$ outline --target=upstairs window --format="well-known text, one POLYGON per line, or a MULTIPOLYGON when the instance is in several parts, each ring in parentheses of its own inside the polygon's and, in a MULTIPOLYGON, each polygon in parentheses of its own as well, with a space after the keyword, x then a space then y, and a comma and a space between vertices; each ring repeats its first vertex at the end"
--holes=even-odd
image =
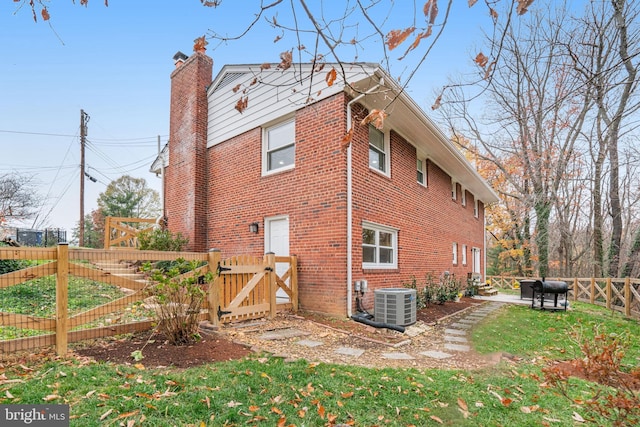
POLYGON ((466 191, 464 187, 461 187, 461 202, 462 206, 466 206, 466 191))
POLYGON ((426 182, 424 168, 424 164, 425 162, 421 159, 417 159, 417 182, 422 185, 426 185, 426 182))
POLYGON ((452 178, 451 183, 452 187, 451 191, 452 195, 452 199, 455 200, 457 199, 457 184, 452 178))
POLYGON ((385 134, 373 126, 369 125, 369 167, 383 173, 388 175, 388 145, 385 140, 385 134))
POLYGON ((292 169, 295 165, 295 120, 289 120, 264 129, 263 169, 264 174, 283 170, 292 169))
POLYGON ((362 236, 363 268, 367 269, 384 268, 397 268, 397 230, 392 228, 367 222, 363 222, 362 236))
POLYGON ((478 218, 479 214, 479 210, 478 201, 474 196, 474 217, 478 218))

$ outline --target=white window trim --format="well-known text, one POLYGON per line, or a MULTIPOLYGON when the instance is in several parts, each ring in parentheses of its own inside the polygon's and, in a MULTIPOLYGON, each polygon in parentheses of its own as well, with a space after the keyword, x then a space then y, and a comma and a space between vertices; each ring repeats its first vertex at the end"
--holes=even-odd
POLYGON ((466 189, 463 187, 461 187, 461 202, 462 206, 466 206, 466 189))
POLYGON ((474 217, 477 218, 479 217, 479 208, 478 199, 474 197, 474 217))
POLYGON ((418 157, 416 163, 416 173, 421 172, 422 174, 422 182, 418 181, 417 182, 421 185, 426 187, 427 186, 426 181, 427 183, 426 174, 426 159, 418 157), (422 171, 418 167, 418 160, 422 163, 421 168, 422 166, 422 171))
POLYGON ((472 247, 472 273, 480 273, 482 260, 480 254, 481 256, 481 249, 476 247, 472 247))
MULTIPOLYGON (((385 160, 385 169, 386 170, 382 171, 369 165, 369 169, 384 176, 389 177, 391 176, 391 166, 390 157, 391 159, 390 150, 390 132, 382 130, 376 128, 372 125, 369 125, 383 134, 383 139, 384 151, 383 149, 385 160)), ((371 145, 369 142, 368 146, 370 147, 371 145)), ((369 160, 367 156, 367 163, 369 160)))
POLYGON ((452 186, 451 191, 452 196, 452 200, 457 200, 457 185, 456 181, 452 179, 451 182, 452 186))
MULTIPOLYGON (((362 228, 365 229, 375 230, 376 232, 380 231, 392 234, 393 262, 386 264, 374 263, 370 263, 362 262, 362 269, 398 269, 398 229, 384 225, 379 224, 367 221, 362 221, 362 228)), ((378 248, 377 243, 375 248, 378 248)))
POLYGON ((465 266, 467 265, 467 245, 465 244, 463 244, 461 250, 462 265, 465 266))
POLYGON ((269 123, 263 127, 262 132, 262 176, 265 176, 279 173, 296 168, 295 167, 295 148, 296 144, 295 137, 295 117, 289 117, 285 119, 277 122, 269 123), (294 126, 294 140, 292 145, 294 146, 294 163, 276 169, 268 170, 268 131, 273 128, 284 125, 292 122, 294 126))
POLYGON ((452 262, 455 266, 456 265, 458 264, 458 246, 456 242, 455 241, 452 245, 452 253, 453 257, 452 262))

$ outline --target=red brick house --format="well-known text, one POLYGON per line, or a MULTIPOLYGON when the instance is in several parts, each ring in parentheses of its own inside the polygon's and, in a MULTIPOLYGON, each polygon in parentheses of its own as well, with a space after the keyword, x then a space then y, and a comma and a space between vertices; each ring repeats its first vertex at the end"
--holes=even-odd
MULTIPOLYGON (((271 250, 278 255, 298 255, 299 305, 304 309, 347 316, 355 309, 352 288, 355 280, 367 280, 369 289, 399 287, 413 276, 420 280, 429 272, 437 276, 446 270, 465 280, 469 272, 484 274, 485 243, 484 206, 498 198, 473 167, 409 96, 375 64, 356 64, 345 68, 348 84, 339 76, 331 87, 324 78, 331 66, 314 75, 311 64, 295 64, 287 70, 257 65, 229 65, 222 67, 212 81, 213 60, 201 51, 190 56, 175 54, 176 68, 171 75, 170 141, 151 169, 158 174, 164 162, 164 189, 165 211, 169 229, 188 236, 192 250, 221 249, 223 257, 245 253, 260 255, 271 250), (385 108, 394 97, 382 130, 360 123, 370 110, 385 108), (351 145, 341 142, 352 126, 351 145)), ((372 291, 365 294, 365 306, 372 307, 372 291)))

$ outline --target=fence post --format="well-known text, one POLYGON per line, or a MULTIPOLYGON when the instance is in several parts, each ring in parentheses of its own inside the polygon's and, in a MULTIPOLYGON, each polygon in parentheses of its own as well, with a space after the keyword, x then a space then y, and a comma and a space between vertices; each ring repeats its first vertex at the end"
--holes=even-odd
POLYGON ((298 291, 298 287, 297 264, 297 256, 290 256, 290 264, 291 274, 290 279, 292 294, 292 308, 294 313, 297 313, 298 309, 298 300, 299 296, 298 291))
POLYGON ((611 309, 612 291, 611 286, 612 288, 612 281, 610 277, 606 279, 606 307, 607 309, 611 309))
POLYGON ((220 292, 220 284, 221 282, 218 267, 221 261, 221 252, 217 249, 211 249, 208 254, 209 271, 215 276, 211 284, 210 282, 208 293, 208 299, 209 311, 208 309, 209 320, 212 325, 217 326, 219 322, 217 311, 220 304, 219 298, 220 292))
POLYGON ((276 266, 275 259, 275 253, 271 252, 266 252, 265 257, 266 271, 265 278, 267 281, 267 287, 269 294, 269 299, 270 309, 269 318, 274 319, 277 311, 277 302, 276 298, 277 286, 277 282, 275 277, 276 273, 275 270, 276 266))
POLYGON ((574 278, 573 292, 574 294, 574 301, 577 301, 578 299, 579 287, 579 283, 578 278, 574 278))
POLYGON ((631 288, 630 277, 626 277, 625 280, 624 286, 625 302, 625 316, 627 317, 631 317, 631 288))
POLYGON ((595 303, 595 278, 592 277, 591 279, 590 292, 590 303, 593 304, 595 303))
POLYGON ((68 276, 69 268, 68 243, 60 243, 57 247, 57 260, 56 283, 56 351, 59 356, 65 356, 67 352, 68 336, 67 338, 68 326, 68 276))
POLYGON ((110 245, 111 227, 111 218, 112 217, 108 216, 105 218, 104 237, 104 249, 109 249, 110 245))

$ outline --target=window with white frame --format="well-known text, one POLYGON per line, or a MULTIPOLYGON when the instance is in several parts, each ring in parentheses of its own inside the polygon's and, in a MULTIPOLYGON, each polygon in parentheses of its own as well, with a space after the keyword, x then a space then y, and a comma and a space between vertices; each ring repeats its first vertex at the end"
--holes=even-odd
POLYGON ((461 187, 461 202, 462 206, 466 206, 466 191, 464 187, 461 187))
POLYGON ((454 242, 452 245, 452 252, 453 256, 452 260, 453 264, 457 264, 458 262, 458 247, 457 243, 454 242))
POLYGON ((467 265, 467 245, 465 244, 463 244, 461 250, 462 265, 465 266, 467 265))
POLYGON ((474 196, 474 217, 478 218, 479 214, 478 198, 477 200, 474 196))
POLYGON ((457 199, 457 183, 452 179, 451 181, 452 187, 451 191, 452 193, 452 199, 455 200, 457 199))
POLYGON ((419 158, 417 160, 417 182, 422 185, 426 185, 425 166, 425 161, 419 158))
POLYGON ((369 167, 385 174, 388 174, 388 145, 385 139, 385 134, 370 124, 369 129, 369 167))
POLYGON ((290 169, 294 167, 295 157, 295 120, 291 119, 271 126, 264 129, 263 136, 263 173, 269 173, 277 171, 290 169))
POLYGON ((472 272, 475 273, 480 273, 481 269, 481 250, 478 248, 473 247, 475 248, 472 248, 472 272))
POLYGON ((362 267, 366 269, 387 268, 397 268, 397 240, 398 230, 393 228, 368 222, 363 222, 362 229, 362 244, 363 258, 362 267))

